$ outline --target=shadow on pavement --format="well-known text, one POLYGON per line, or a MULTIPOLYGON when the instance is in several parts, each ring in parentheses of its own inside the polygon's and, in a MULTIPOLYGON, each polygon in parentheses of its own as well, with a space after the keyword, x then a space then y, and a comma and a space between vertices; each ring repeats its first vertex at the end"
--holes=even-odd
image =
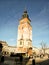
POLYGON ((29 58, 23 58, 22 63, 20 62, 20 58, 19 57, 4 57, 4 62, 0 62, 0 65, 49 65, 49 59, 41 61, 39 60, 39 62, 35 62, 33 63, 31 62, 31 64, 28 63, 30 59, 29 58), (27 64, 28 63, 28 64, 27 64))
POLYGON ((19 60, 21 59, 18 57, 4 57, 4 62, 0 62, 0 65, 26 65, 27 61, 28 63, 29 58, 23 58, 23 60, 19 60))
POLYGON ((46 60, 41 62, 36 63, 36 65, 49 65, 49 59, 46 60))

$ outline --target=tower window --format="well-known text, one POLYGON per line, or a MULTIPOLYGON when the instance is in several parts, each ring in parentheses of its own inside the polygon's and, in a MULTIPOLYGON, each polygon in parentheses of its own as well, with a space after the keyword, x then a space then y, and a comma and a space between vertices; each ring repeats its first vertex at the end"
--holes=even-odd
POLYGON ((22 45, 22 41, 20 41, 20 45, 22 45))

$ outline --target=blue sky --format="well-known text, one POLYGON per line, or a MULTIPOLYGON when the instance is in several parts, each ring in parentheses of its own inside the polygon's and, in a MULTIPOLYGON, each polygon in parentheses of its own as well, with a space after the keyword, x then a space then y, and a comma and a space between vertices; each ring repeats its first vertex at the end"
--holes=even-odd
POLYGON ((32 31, 32 45, 38 47, 40 47, 40 43, 41 43, 43 39, 44 43, 46 43, 49 48, 49 0, 0 0, 0 40, 3 40, 7 42, 9 44, 7 45, 14 46, 17 44, 17 40, 18 30, 17 32, 18 29, 19 19, 21 19, 21 17, 25 9, 26 8, 28 12, 29 18, 31 19, 32 31))

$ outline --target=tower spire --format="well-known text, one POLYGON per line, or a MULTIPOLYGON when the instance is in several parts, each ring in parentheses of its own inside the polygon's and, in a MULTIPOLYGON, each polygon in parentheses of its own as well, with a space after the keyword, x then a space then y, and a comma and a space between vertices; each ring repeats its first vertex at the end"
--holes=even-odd
POLYGON ((28 18, 31 23, 31 20, 29 18, 29 16, 27 12, 26 7, 23 13, 22 18, 19 20, 26 18, 28 18))
POLYGON ((23 12, 22 18, 29 18, 27 11, 28 10, 24 10, 24 14, 23 12))

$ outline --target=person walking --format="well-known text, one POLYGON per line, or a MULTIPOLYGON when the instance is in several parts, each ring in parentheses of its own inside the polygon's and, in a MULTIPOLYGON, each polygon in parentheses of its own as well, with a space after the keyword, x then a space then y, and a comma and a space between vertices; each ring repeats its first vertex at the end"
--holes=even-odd
POLYGON ((35 59, 32 60, 32 65, 35 65, 35 59))
POLYGON ((24 65, 22 64, 23 62, 23 57, 24 56, 20 55, 20 65, 24 65))

